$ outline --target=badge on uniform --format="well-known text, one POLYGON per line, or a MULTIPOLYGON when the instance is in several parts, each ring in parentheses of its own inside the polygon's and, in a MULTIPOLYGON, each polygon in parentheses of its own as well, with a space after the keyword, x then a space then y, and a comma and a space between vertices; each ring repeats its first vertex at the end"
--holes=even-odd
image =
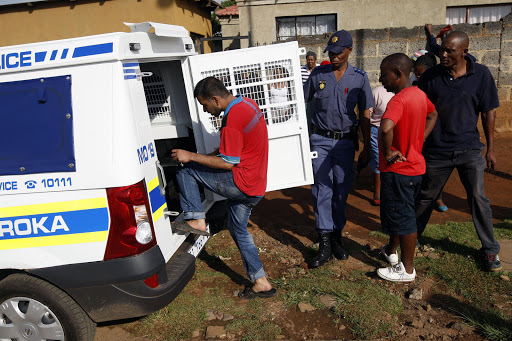
POLYGON ((336 43, 338 41, 338 37, 336 36, 335 35, 332 39, 332 43, 336 43))
POLYGON ((325 88, 326 82, 327 81, 319 81, 319 89, 321 90, 325 88))

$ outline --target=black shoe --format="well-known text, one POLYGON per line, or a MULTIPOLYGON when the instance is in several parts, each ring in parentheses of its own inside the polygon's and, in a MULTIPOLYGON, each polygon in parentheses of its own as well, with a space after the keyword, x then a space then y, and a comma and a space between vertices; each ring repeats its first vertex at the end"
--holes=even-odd
POLYGON ((331 235, 331 241, 332 253, 336 258, 340 260, 344 260, 348 259, 349 256, 347 251, 343 248, 341 240, 341 231, 334 231, 331 235))
POLYGON ((502 270, 502 264, 498 256, 498 255, 483 254, 484 258, 485 266, 487 271, 493 272, 502 270))
POLYGON ((315 268, 321 266, 328 261, 332 260, 332 252, 330 238, 330 233, 319 233, 319 249, 318 253, 316 257, 312 259, 309 265, 310 268, 315 268))

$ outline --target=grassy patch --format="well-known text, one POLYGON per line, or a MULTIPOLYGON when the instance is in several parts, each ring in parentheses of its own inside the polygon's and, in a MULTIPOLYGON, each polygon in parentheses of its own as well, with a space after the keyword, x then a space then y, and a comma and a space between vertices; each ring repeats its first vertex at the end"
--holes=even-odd
POLYGON ((265 303, 261 300, 252 300, 245 309, 239 309, 235 314, 235 320, 231 323, 227 325, 227 330, 232 333, 238 335, 237 339, 242 341, 265 340, 275 340, 277 336, 281 333, 281 328, 273 322, 273 317, 272 313, 267 313, 265 303))
POLYGON ((360 271, 354 271, 345 278, 340 278, 328 265, 309 271, 305 276, 294 277, 279 281, 278 286, 286 290, 281 297, 287 305, 295 305, 301 302, 308 302, 317 307, 323 307, 319 300, 322 295, 328 294, 336 298, 337 304, 333 307, 334 319, 344 318, 352 324, 352 332, 358 336, 365 339, 386 336, 392 336, 396 318, 402 310, 400 298, 391 294, 378 283, 370 279, 360 271))
MULTIPOLYGON (((472 223, 459 223, 449 222, 443 226, 433 225, 428 226, 423 236, 422 243, 428 243, 441 253, 442 257, 437 259, 419 258, 415 260, 416 268, 425 271, 427 276, 437 278, 450 289, 450 292, 440 292, 448 302, 452 310, 466 320, 468 324, 480 329, 483 335, 490 339, 497 340, 509 339, 512 334, 512 316, 507 315, 495 308, 498 303, 512 300, 512 283, 500 280, 499 273, 489 273, 484 271, 484 264, 480 257, 479 249, 481 245, 472 223), (460 302, 456 297, 463 297, 460 302)), ((501 239, 512 238, 512 224, 509 219, 495 226, 495 234, 501 239)))
MULTIPOLYGON (((334 324, 343 319, 357 338, 372 339, 382 337, 393 338, 398 325, 398 317, 403 309, 402 296, 388 292, 389 284, 357 269, 340 277, 339 262, 330 262, 319 268, 310 270, 302 275, 297 272, 271 281, 281 291, 275 300, 257 300, 242 302, 224 289, 234 280, 228 275, 230 268, 219 257, 240 257, 226 230, 211 238, 206 251, 197 262, 197 270, 194 278, 171 305, 139 321, 135 326, 135 334, 155 340, 188 340, 196 329, 204 332, 209 322, 205 322, 209 308, 233 315, 233 320, 225 322, 226 330, 238 340, 275 340, 285 327, 279 325, 276 309, 270 309, 272 303, 293 309, 301 302, 307 302, 319 309, 326 309, 319 299, 324 295, 331 295, 337 301, 328 313, 334 324)), ((435 283, 430 290, 433 299, 431 303, 460 316, 468 324, 478 329, 482 335, 491 340, 503 340, 512 339, 512 317, 509 310, 499 308, 512 300, 512 283, 501 280, 498 273, 483 272, 483 263, 479 257, 480 243, 472 223, 448 223, 444 225, 429 225, 420 243, 432 245, 439 254, 439 258, 416 258, 415 265, 421 276, 432 278, 435 283)), ((512 220, 506 220, 495 227, 495 236, 500 239, 512 238, 512 220)), ((387 239, 386 235, 378 231, 371 231, 370 236, 387 239)), ((310 247, 311 255, 317 252, 310 247)))
POLYGON ((383 232, 382 231, 372 230, 374 231, 370 231, 369 234, 372 237, 374 237, 386 239, 386 240, 389 239, 389 236, 383 232))

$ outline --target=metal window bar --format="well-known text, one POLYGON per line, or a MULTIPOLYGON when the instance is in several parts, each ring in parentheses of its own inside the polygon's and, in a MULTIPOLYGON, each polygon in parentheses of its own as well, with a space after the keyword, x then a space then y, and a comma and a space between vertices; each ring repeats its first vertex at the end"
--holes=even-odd
POLYGON ((157 73, 153 72, 153 75, 146 77, 142 78, 145 95, 150 119, 152 121, 156 119, 162 119, 171 120, 171 113, 170 96, 166 92, 163 80, 157 73))
MULTIPOLYGON (((241 94, 242 96, 250 98, 258 104, 264 115, 267 125, 288 124, 298 121, 298 116, 297 101, 295 89, 296 86, 294 78, 297 70, 294 70, 291 60, 288 59, 256 64, 250 64, 214 70, 205 71, 200 74, 203 78, 211 76, 221 79, 228 90, 230 90, 234 95, 241 94), (281 91, 271 93, 271 89, 273 85, 281 91)), ((210 130, 216 132, 220 129, 222 115, 218 118, 210 117, 210 130)))

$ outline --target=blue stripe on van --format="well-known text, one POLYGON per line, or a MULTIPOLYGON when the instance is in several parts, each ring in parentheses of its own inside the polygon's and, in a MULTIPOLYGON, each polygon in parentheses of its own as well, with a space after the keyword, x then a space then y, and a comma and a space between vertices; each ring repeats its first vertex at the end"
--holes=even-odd
POLYGON ((79 47, 75 48, 73 54, 72 58, 82 57, 87 56, 103 54, 112 53, 113 51, 113 43, 102 43, 104 44, 99 44, 79 47))

